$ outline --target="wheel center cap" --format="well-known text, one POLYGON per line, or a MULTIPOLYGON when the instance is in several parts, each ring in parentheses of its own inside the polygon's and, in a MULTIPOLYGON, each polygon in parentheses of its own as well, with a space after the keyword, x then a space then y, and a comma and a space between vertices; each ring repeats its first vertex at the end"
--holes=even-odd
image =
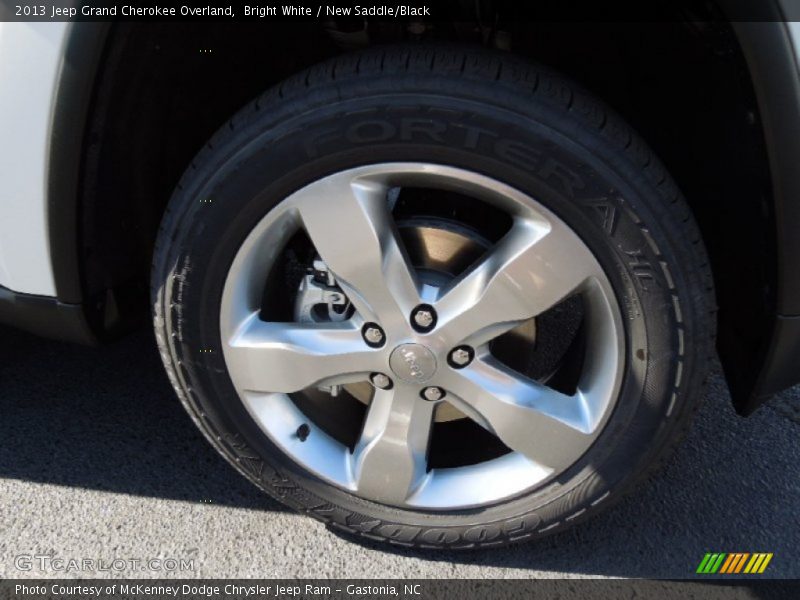
POLYGON ((391 353, 389 363, 394 374, 403 381, 415 383, 423 383, 431 379, 436 372, 437 362, 434 353, 425 346, 420 344, 404 344, 395 348, 391 353))

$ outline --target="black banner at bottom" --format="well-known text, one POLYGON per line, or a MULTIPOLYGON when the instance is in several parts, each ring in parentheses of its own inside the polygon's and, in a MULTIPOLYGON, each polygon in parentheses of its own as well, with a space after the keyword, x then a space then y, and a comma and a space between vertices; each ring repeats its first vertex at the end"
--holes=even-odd
POLYGON ((133 580, 87 579, 79 580, 0 580, 0 599, 30 600, 115 599, 138 600, 160 599, 169 600, 365 600, 417 600, 442 599, 465 600, 558 598, 563 600, 597 598, 618 599, 640 597, 688 600, 696 598, 700 600, 777 599, 800 597, 800 581, 734 580, 712 579, 699 581, 627 580, 600 579, 582 580, 363 580, 332 579, 326 580, 226 580, 222 579, 192 580, 163 579, 159 580, 133 580))

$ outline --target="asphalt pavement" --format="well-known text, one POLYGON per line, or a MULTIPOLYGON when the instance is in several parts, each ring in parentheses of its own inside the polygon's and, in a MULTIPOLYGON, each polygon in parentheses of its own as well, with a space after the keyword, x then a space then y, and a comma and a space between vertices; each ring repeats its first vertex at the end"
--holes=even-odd
POLYGON ((512 577, 691 577, 705 552, 771 552, 775 554, 764 576, 800 578, 800 386, 786 392, 748 418, 736 416, 721 378, 716 376, 688 436, 673 458, 655 478, 609 511, 574 530, 536 543, 497 550, 473 552, 418 552, 353 542, 329 531, 317 521, 289 512, 251 486, 221 459, 199 434, 172 393, 149 332, 141 332, 104 348, 88 348, 45 340, 0 327, 0 578, 29 577, 293 577, 507 578, 512 577), (87 572, 75 567, 85 558, 107 568, 101 572, 87 572))

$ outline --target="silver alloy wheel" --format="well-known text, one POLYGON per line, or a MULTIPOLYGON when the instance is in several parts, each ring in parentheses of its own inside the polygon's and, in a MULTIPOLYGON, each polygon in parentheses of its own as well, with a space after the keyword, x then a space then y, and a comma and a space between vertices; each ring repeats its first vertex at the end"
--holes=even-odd
POLYGON ((310 184, 293 193, 258 222, 237 253, 224 285, 220 321, 224 357, 232 381, 247 409, 266 435, 297 463, 327 482, 364 498, 391 505, 444 510, 453 510, 493 503, 515 496, 558 475, 582 456, 601 431, 614 406, 619 390, 624 363, 624 337, 620 313, 610 282, 588 247, 562 220, 532 198, 494 179, 461 169, 428 163, 381 163, 338 172, 310 184), (507 212, 513 219, 510 231, 470 270, 440 290, 419 282, 398 239, 387 198, 391 189, 407 185, 457 191, 479 199, 507 212), (488 342, 576 293, 583 297, 586 335, 585 356, 575 395, 566 395, 511 370, 491 355, 488 342), (265 322, 259 318, 264 284, 284 245, 302 227, 356 310, 351 318, 338 322, 312 323, 265 322), (371 373, 387 373, 394 383, 390 389, 375 389, 355 451, 315 427, 288 395, 308 388, 369 381, 371 373), (421 391, 434 385, 445 392, 444 399, 499 438, 512 452, 474 465, 428 469, 427 456, 436 403, 423 399, 421 391), (432 305, 438 320, 432 330, 422 334, 412 327, 412 311, 421 304, 432 305), (361 328, 367 322, 378 323, 386 334, 385 344, 377 348, 366 345, 361 328), (476 355, 466 367, 455 369, 447 363, 454 347, 473 347, 476 355), (298 437, 297 430, 310 425, 310 435, 298 437))

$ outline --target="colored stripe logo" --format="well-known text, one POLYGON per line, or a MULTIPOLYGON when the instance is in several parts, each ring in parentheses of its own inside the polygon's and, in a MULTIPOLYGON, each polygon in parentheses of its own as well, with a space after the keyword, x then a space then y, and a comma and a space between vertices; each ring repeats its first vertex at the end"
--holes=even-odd
POLYGON ((696 573, 701 574, 759 574, 765 571, 773 556, 773 553, 706 553, 697 568, 696 573))

